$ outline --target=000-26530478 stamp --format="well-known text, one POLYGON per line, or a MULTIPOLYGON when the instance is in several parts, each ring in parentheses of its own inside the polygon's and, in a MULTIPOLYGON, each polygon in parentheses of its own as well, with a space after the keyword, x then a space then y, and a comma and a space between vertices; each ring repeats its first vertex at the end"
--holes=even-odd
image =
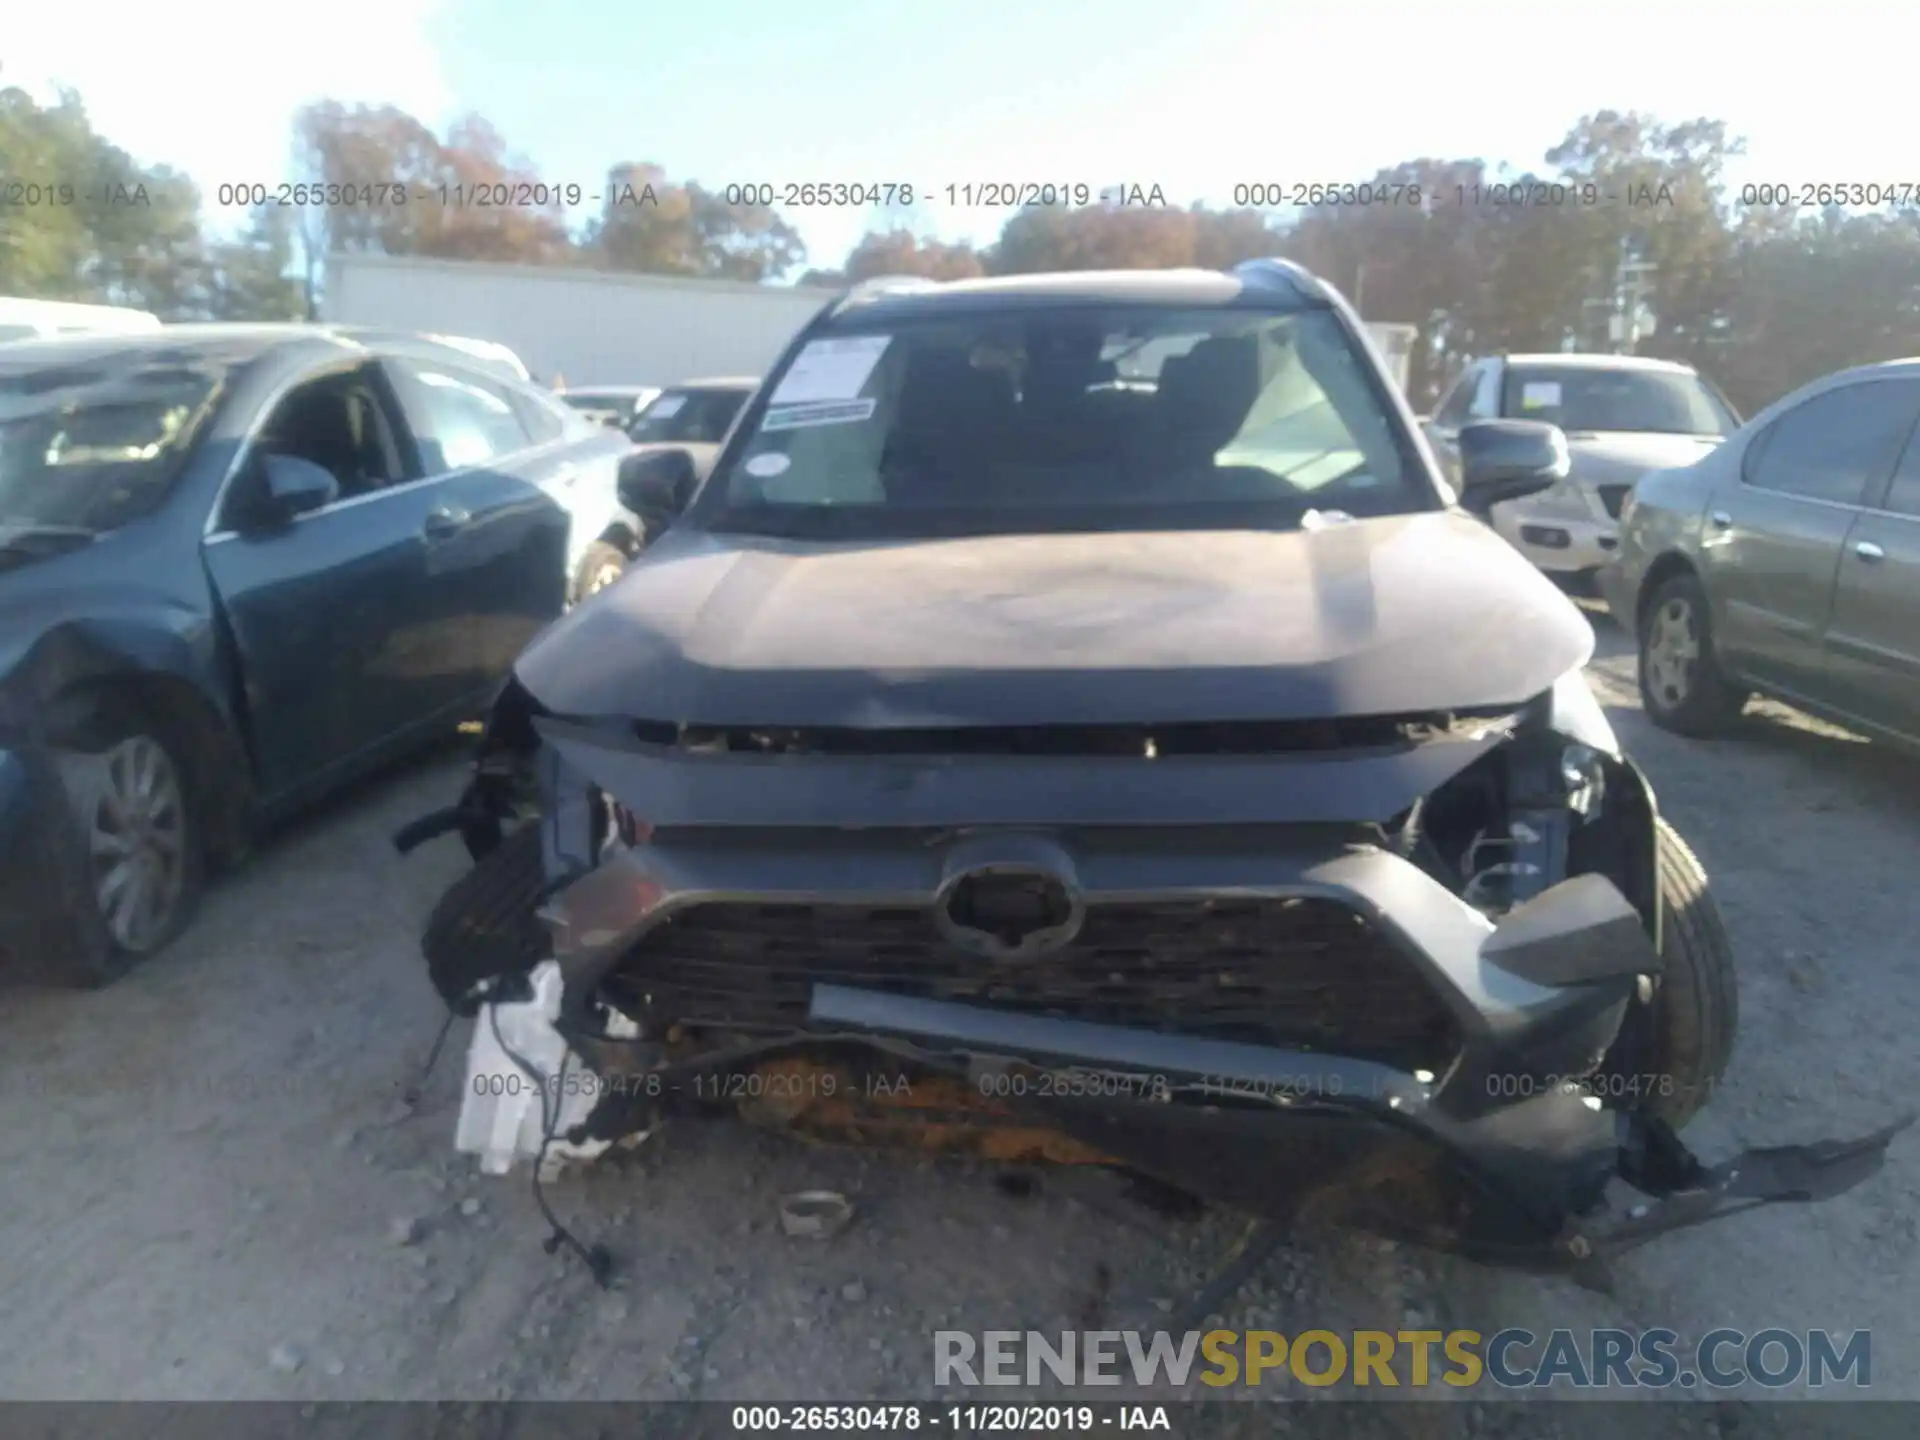
POLYGON ((398 208, 410 205, 432 205, 461 210, 547 210, 588 205, 619 208, 659 206, 659 195, 651 183, 606 182, 594 185, 529 181, 460 182, 413 186, 397 180, 385 182, 223 182, 214 188, 214 202, 221 207, 360 209, 398 208))

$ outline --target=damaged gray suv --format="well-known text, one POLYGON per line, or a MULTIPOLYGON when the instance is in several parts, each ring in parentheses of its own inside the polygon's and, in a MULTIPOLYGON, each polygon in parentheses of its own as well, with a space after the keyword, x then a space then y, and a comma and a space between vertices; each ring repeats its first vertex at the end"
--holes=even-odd
POLYGON ((467 793, 398 837, 402 849, 458 828, 477 861, 430 918, 423 949, 439 992, 549 1098, 506 1156, 600 1149, 675 1115, 719 1111, 822 1135, 1116 1166, 1287 1225, 1315 1213, 1492 1261, 1561 1267, 1601 1284, 1607 1257, 1652 1235, 1758 1201, 1822 1199, 1873 1173, 1894 1131, 1701 1164, 1676 1136, 1720 1082, 1735 1038, 1736 968, 1700 864, 1665 821, 1582 678, 1593 635, 1580 612, 1483 522, 1490 506, 1545 489, 1567 474, 1566 440, 1547 424, 1492 420, 1463 427, 1456 498, 1344 299, 1293 264, 1258 260, 1227 273, 1177 271, 869 283, 825 308, 777 362, 704 479, 672 448, 631 459, 622 489, 660 537, 624 576, 536 639, 495 705, 467 793), (1608 1221, 1604 1193, 1616 1175, 1663 1203, 1608 1221))

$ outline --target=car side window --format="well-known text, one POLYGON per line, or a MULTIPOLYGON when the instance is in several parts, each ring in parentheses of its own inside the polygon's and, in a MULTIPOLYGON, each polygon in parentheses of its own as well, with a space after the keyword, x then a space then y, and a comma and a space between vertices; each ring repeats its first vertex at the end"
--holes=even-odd
POLYGON ((1920 429, 1916 429, 1906 445, 1900 461, 1893 474, 1883 506, 1888 511, 1907 516, 1920 517, 1920 429))
POLYGON ((437 474, 477 466, 528 447, 535 442, 507 384, 457 366, 401 358, 390 361, 410 380, 417 439, 426 473, 437 474))
MULTIPOLYGON (((254 433, 250 446, 255 453, 281 455, 307 460, 331 472, 339 483, 341 500, 360 497, 416 477, 417 459, 407 445, 387 386, 373 366, 316 377, 287 391, 254 433)), ((228 528, 241 524, 263 498, 264 471, 248 467, 225 499, 221 523, 228 528)))
POLYGON ((1860 381, 1815 395, 1777 418, 1753 443, 1744 459, 1742 479, 1754 488, 1805 498, 1852 506, 1862 505, 1869 491, 1887 472, 1897 448, 1920 413, 1920 382, 1906 380, 1860 381))
POLYGON ((509 393, 530 444, 547 444, 560 438, 566 432, 566 419, 557 408, 538 395, 515 390, 509 393))
POLYGON ((722 441, 748 398, 748 392, 739 390, 696 390, 669 391, 661 395, 635 420, 628 433, 636 443, 716 444, 722 441))
POLYGON ((1499 413, 1499 364, 1489 363, 1481 368, 1468 406, 1468 419, 1480 420, 1497 418, 1499 413))

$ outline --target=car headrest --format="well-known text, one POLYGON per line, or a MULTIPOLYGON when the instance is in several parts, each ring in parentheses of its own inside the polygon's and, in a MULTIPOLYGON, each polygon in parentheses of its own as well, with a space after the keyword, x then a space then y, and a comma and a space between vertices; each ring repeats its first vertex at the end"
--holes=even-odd
POLYGON ((1186 355, 1168 360, 1162 368, 1158 389, 1158 404, 1169 440, 1183 449, 1189 446, 1210 455, 1234 437, 1260 393, 1258 342, 1255 337, 1215 337, 1196 344, 1186 355))
POLYGON ((900 394, 897 430, 914 434, 946 434, 1002 425, 1010 418, 1014 403, 1011 379, 1002 371, 973 367, 968 352, 956 349, 923 351, 911 358, 900 394))

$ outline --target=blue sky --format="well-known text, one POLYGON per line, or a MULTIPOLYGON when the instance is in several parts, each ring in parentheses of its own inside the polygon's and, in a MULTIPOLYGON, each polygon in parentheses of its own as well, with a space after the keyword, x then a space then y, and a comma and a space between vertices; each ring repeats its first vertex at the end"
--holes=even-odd
MULTIPOLYGON (((98 13, 13 0, 0 83, 78 86, 104 132, 145 160, 179 164, 204 185, 283 177, 292 109, 315 96, 401 104, 438 127, 465 110, 479 110, 551 180, 594 187, 610 162, 654 159, 676 177, 703 181, 894 181, 926 188, 986 180, 1161 184, 1170 200, 1228 202, 1235 182, 1357 181, 1381 165, 1422 154, 1533 164, 1582 112, 1607 106, 1726 119, 1751 141, 1743 179, 1920 182, 1905 85, 1861 75, 1862 56, 1900 52, 1906 25, 1894 4, 1822 3, 1819 26, 1768 22, 1757 9, 1705 0, 1564 5, 1406 0, 976 0, 962 7, 872 0, 734 0, 726 5, 636 5, 624 0, 332 0, 295 42, 256 0, 183 0, 114 14, 114 45, 101 45, 98 13)), ((863 211, 792 212, 816 265, 835 265, 873 219, 863 211)), ((914 221, 949 238, 992 239, 999 217, 927 207, 914 221)))

